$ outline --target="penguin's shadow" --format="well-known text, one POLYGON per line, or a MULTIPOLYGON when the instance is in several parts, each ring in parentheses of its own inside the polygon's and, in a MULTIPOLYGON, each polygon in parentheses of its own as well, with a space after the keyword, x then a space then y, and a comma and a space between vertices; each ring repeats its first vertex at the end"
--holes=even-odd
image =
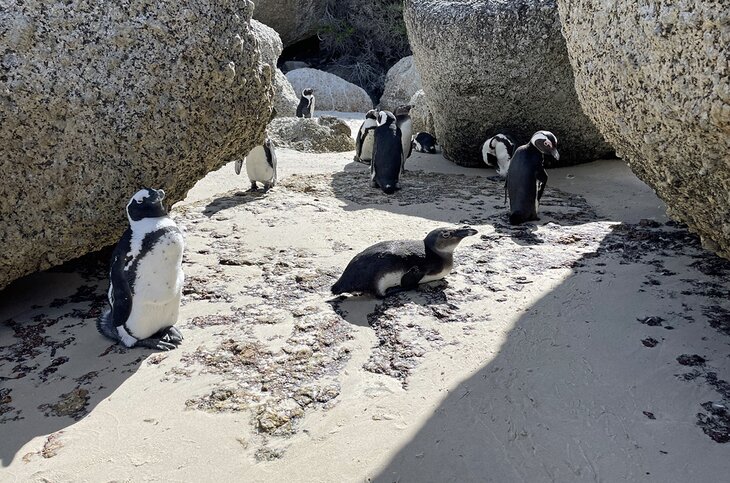
POLYGON ((102 337, 95 327, 96 317, 105 303, 107 282, 103 272, 92 276, 74 271, 56 270, 38 273, 15 282, 0 293, 0 379, 0 426, 2 430, 0 441, 0 466, 7 466, 18 456, 31 459, 40 458, 45 441, 39 442, 20 455, 21 448, 38 436, 50 435, 73 425, 90 414, 96 406, 111 395, 138 370, 142 363, 154 353, 143 349, 125 349, 102 337))
POLYGON ((523 223, 519 225, 511 225, 507 222, 508 216, 504 215, 504 222, 501 220, 495 221, 492 226, 499 235, 508 236, 517 244, 523 246, 533 246, 545 243, 545 241, 537 235, 539 224, 544 224, 544 221, 523 223))
POLYGON ((221 211, 245 204, 253 202, 262 198, 267 194, 261 189, 254 192, 250 191, 237 191, 234 193, 228 193, 225 195, 214 199, 209 203, 207 204, 202 213, 209 218, 213 216, 221 211))
POLYGON ((352 325, 363 327, 372 328, 371 321, 379 315, 384 310, 402 307, 410 303, 414 303, 426 307, 441 304, 448 300, 444 290, 449 286, 447 280, 442 280, 420 285, 416 290, 400 291, 380 299, 372 296, 362 295, 341 295, 327 301, 338 315, 352 325))

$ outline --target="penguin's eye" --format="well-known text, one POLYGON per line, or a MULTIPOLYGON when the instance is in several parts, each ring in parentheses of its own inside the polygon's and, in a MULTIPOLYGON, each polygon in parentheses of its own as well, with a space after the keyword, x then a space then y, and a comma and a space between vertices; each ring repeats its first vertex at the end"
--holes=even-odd
POLYGON ((451 233, 449 232, 442 232, 440 236, 447 239, 451 237, 451 233))

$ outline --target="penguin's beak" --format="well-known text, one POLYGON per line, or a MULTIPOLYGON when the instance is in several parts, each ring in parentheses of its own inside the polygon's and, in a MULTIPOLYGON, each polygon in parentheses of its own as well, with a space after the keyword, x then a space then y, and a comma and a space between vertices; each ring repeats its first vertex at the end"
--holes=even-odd
POLYGON ((559 153, 556 148, 552 148, 551 151, 551 155, 557 160, 559 160, 560 157, 559 153))
POLYGON ((458 238, 464 238, 468 236, 472 236, 477 234, 479 232, 471 227, 465 226, 454 230, 452 230, 452 236, 458 238))

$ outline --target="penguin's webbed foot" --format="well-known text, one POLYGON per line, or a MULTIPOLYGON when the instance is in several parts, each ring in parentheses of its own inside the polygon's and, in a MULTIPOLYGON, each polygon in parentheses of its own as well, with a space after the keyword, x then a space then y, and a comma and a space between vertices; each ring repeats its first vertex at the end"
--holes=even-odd
POLYGON ((252 192, 256 192, 258 190, 256 182, 254 181, 255 182, 251 182, 251 186, 249 190, 247 191, 252 192))
POLYGON ((264 183, 264 187, 263 189, 264 193, 268 192, 273 186, 273 183, 264 183))
POLYGON ((136 344, 136 346, 149 348, 149 349, 166 351, 175 349, 184 339, 179 330, 173 326, 161 330, 149 338, 140 340, 136 344))

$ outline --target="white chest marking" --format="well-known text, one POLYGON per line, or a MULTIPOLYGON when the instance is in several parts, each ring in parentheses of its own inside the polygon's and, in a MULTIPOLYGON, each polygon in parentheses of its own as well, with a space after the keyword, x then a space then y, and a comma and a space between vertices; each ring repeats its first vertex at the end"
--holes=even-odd
POLYGON ((130 252, 131 258, 129 262, 125 265, 124 269, 128 270, 133 262, 139 255, 141 251, 144 238, 147 234, 158 230, 159 229, 172 226, 176 226, 174 222, 167 216, 155 218, 146 218, 136 221, 131 221, 130 225, 132 232, 130 243, 130 252))
MULTIPOLYGON (((245 160, 247 174, 250 180, 265 183, 271 182, 274 178, 275 174, 275 169, 267 162, 266 153, 263 146, 257 146, 248 154, 245 160)), ((272 156, 275 156, 275 152, 272 149, 272 156)))
POLYGON ((502 142, 497 142, 495 148, 495 155, 497 159, 499 169, 497 171, 500 176, 505 177, 507 176, 507 174, 510 162, 510 158, 509 153, 506 146, 502 142))

